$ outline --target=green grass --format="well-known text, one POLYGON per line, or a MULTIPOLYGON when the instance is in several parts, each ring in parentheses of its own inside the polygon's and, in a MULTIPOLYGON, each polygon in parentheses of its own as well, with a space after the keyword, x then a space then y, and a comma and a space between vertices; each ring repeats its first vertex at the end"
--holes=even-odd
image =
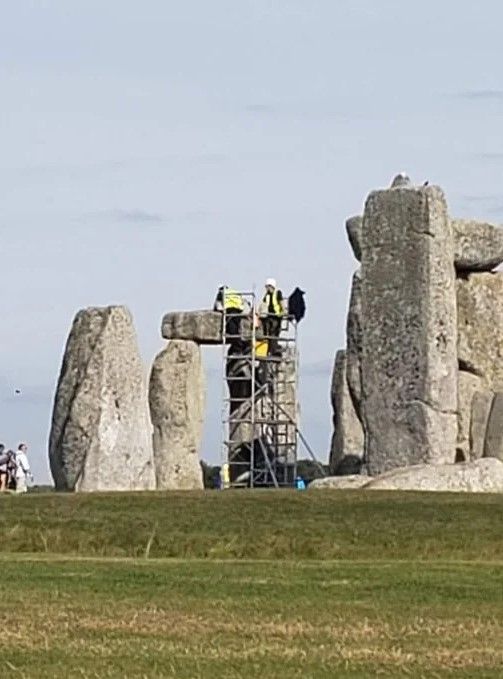
POLYGON ((195 494, 53 495, 0 498, 0 580, 2 647, 0 677, 56 678, 77 677, 167 677, 175 679, 254 679, 355 677, 502 677, 503 658, 503 497, 493 496, 345 492, 281 493, 272 492, 195 494))
POLYGON ((89 494, 55 494, 0 497, 0 551, 105 556, 143 557, 148 549, 150 557, 256 559, 457 559, 503 560, 503 496, 493 495, 443 494, 348 491, 316 491, 301 493, 292 491, 216 492, 201 493, 89 494))

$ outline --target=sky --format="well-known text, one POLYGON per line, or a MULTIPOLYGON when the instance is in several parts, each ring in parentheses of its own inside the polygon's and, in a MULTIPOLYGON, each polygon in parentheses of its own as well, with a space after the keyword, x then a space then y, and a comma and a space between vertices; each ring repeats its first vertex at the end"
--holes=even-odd
MULTIPOLYGON (((345 318, 352 272, 357 268, 345 232, 345 218, 362 212, 365 196, 373 189, 387 186, 398 171, 406 170, 414 181, 441 184, 453 215, 503 222, 503 42, 501 38, 503 6, 500 0, 424 0, 418 4, 394 0, 146 0, 142 3, 125 0, 18 0, 0 5, 0 248, 2 255, 0 305, 0 440, 12 447, 26 439, 37 482, 48 482, 47 441, 55 385, 70 324, 78 308, 124 303, 133 313, 143 359, 147 366, 164 344, 160 334, 161 317, 167 311, 209 307, 220 284, 261 291, 265 277, 274 276, 287 295, 297 284, 307 291, 308 313, 300 327, 301 428, 321 460, 326 460, 331 432, 329 390, 334 353, 345 344, 345 318)), ((207 411, 202 458, 217 462, 220 455, 220 351, 206 349, 207 411)))

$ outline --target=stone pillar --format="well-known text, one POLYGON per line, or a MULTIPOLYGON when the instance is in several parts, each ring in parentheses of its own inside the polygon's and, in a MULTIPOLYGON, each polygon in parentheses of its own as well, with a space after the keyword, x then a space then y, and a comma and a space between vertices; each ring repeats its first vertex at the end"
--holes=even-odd
POLYGON ((363 459, 364 439, 361 423, 357 416, 351 396, 349 392, 347 377, 347 360, 346 351, 340 350, 336 355, 332 379, 331 394, 331 399, 333 410, 333 417, 334 431, 332 439, 329 464, 330 468, 330 474, 335 475, 359 473, 363 459))
POLYGON ((157 488, 161 490, 186 490, 203 488, 203 479, 199 456, 203 428, 205 392, 204 377, 199 346, 195 342, 186 340, 171 340, 163 351, 155 358, 150 375, 149 394, 150 411, 154 429, 153 443, 157 488))
POLYGON ((146 490, 155 488, 150 424, 144 375, 131 315, 125 307, 112 306, 101 308, 90 308, 79 311, 75 317, 67 343, 55 396, 49 444, 50 466, 57 490, 99 491, 120 490, 146 490))
POLYGON ((362 378, 361 372, 362 352, 362 311, 361 288, 361 274, 359 269, 353 275, 347 320, 346 333, 346 378, 349 391, 357 415, 361 422, 362 378))
POLYGON ((366 202, 362 233, 362 411, 366 439, 365 443, 369 472, 373 476, 390 469, 423 462, 436 463, 454 462, 457 432, 457 371, 456 348, 457 339, 454 258, 452 230, 443 193, 437 186, 418 187, 407 186, 372 192, 366 202))

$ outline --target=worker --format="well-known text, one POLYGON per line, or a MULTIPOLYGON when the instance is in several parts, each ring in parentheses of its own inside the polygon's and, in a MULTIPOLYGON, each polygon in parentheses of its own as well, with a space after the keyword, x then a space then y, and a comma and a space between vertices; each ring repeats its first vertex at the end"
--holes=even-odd
POLYGON ((226 319, 225 335, 230 339, 230 343, 240 343, 241 339, 241 317, 246 309, 245 301, 240 294, 227 286, 223 285, 219 287, 214 304, 214 310, 225 313, 226 319))
POLYGON ((267 278, 265 285, 265 293, 262 301, 261 308, 262 324, 264 332, 264 338, 268 340, 268 355, 273 356, 277 356, 281 355, 278 339, 281 331, 281 319, 284 314, 283 299, 282 291, 277 288, 277 284, 275 278, 267 278))

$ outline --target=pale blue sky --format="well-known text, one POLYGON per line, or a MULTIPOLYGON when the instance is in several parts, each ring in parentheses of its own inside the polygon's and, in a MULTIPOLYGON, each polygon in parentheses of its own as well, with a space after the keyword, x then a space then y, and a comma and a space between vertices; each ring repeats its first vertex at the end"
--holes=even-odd
MULTIPOLYGON (((0 7, 0 224, 2 263, 0 306, 0 439, 12 446, 27 438, 38 480, 47 480, 46 443, 54 386, 71 320, 80 307, 124 302, 133 312, 144 359, 148 363, 163 344, 159 332, 161 315, 168 310, 208 306, 221 282, 245 289, 273 274, 287 293, 298 283, 308 291, 308 316, 300 327, 303 369, 302 386, 303 429, 322 458, 326 457, 331 427, 328 396, 332 355, 343 344, 348 291, 354 261, 344 232, 345 217, 360 212, 368 190, 386 185, 395 173, 405 168, 418 183, 426 178, 444 187, 453 214, 503 221, 502 167, 503 80, 502 5, 498 0, 405 3, 397 0, 199 0, 169 1, 17 0, 0 7)), ((219 458, 219 387, 216 375, 217 351, 206 351, 209 371, 209 405, 203 458, 219 458)))

